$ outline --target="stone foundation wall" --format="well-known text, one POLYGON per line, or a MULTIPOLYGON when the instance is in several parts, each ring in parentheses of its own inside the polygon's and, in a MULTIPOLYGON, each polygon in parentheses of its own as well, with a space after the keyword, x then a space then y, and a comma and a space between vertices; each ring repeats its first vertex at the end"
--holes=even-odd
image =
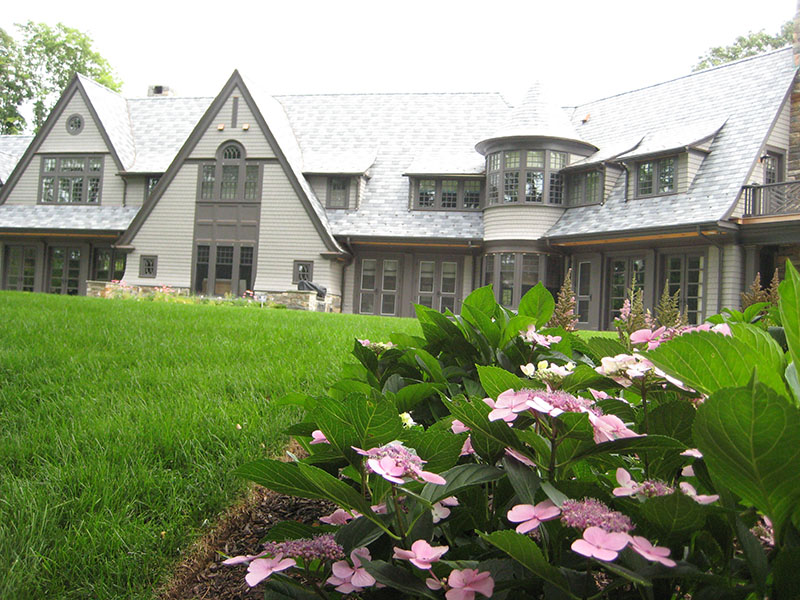
MULTIPOLYGON (((340 313, 342 308, 340 295, 327 294, 324 300, 317 299, 317 292, 292 290, 281 292, 255 292, 253 301, 270 305, 275 304, 285 306, 290 309, 320 312, 340 313)), ((96 297, 110 297, 128 294, 132 296, 148 296, 160 291, 170 294, 187 297, 191 296, 191 290, 187 288, 178 288, 166 286, 133 286, 123 285, 118 282, 92 281, 87 281, 87 296, 96 297)))

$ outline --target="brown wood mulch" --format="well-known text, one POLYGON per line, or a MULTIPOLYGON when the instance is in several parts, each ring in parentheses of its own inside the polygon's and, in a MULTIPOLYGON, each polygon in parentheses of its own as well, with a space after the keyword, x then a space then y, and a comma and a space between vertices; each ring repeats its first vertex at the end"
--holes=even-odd
POLYGON ((261 587, 250 588, 245 582, 246 565, 225 566, 220 552, 232 556, 258 553, 262 548, 262 542, 270 527, 279 521, 292 520, 308 524, 318 523, 319 517, 332 512, 336 506, 323 501, 284 496, 260 487, 253 487, 244 500, 230 510, 222 518, 214 530, 195 543, 175 570, 171 578, 157 593, 158 600, 223 600, 262 599, 264 593, 261 587))

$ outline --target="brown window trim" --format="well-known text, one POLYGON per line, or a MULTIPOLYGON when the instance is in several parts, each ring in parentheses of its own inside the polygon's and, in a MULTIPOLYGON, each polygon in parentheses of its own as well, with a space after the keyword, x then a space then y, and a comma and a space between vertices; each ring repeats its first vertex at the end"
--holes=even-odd
POLYGON ((309 261, 293 260, 292 277, 292 283, 297 284, 301 281, 300 274, 300 270, 301 266, 307 267, 308 273, 308 277, 304 280, 309 281, 313 281, 313 273, 314 261, 309 261))
POLYGON ((411 210, 418 211, 478 212, 484 207, 485 201, 485 191, 484 178, 446 177, 426 176, 424 177, 414 177, 411 182, 412 199, 411 200, 411 210), (456 208, 442 207, 442 185, 444 181, 458 181, 456 208), (464 208, 465 184, 469 181, 476 181, 480 183, 478 207, 473 208, 464 208), (433 206, 419 206, 419 190, 421 181, 434 181, 435 185, 434 189, 433 206))
POLYGON ((157 274, 157 267, 158 257, 155 255, 140 255, 139 274, 139 278, 156 278, 157 274), (152 260, 152 272, 148 273, 149 269, 150 270, 146 263, 152 260))

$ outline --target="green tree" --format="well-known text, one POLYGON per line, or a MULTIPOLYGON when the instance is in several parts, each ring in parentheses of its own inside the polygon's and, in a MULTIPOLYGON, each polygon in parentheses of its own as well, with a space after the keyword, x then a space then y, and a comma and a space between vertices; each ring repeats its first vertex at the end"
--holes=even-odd
POLYGON ((53 27, 46 24, 29 21, 24 24, 15 24, 18 35, 16 40, 0 28, 0 75, 4 84, 0 90, 0 133, 18 133, 29 124, 22 114, 23 104, 32 102, 33 118, 33 129, 38 130, 44 122, 60 95, 75 73, 80 73, 95 80, 111 89, 119 91, 122 85, 104 57, 92 48, 92 40, 88 35, 60 23, 53 27))
POLYGON ((791 44, 793 40, 793 21, 786 21, 776 35, 769 35, 762 30, 755 33, 750 32, 745 36, 738 36, 734 43, 728 46, 713 47, 703 55, 699 57, 699 62, 693 67, 693 71, 699 71, 711 67, 759 54, 791 44))

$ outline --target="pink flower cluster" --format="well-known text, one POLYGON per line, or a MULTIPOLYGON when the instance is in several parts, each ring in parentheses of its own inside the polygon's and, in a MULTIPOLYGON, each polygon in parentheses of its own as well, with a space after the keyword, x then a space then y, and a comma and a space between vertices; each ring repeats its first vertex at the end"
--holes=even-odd
POLYGON ((672 494, 675 490, 662 481, 654 480, 646 480, 639 484, 633 479, 628 471, 620 467, 616 471, 616 477, 619 487, 613 489, 613 494, 618 497, 627 496, 645 497, 647 498, 672 494))
POLYGON ((332 575, 325 581, 330 585, 334 585, 336 590, 344 594, 356 593, 361 591, 376 584, 376 580, 361 566, 361 559, 371 560, 371 556, 369 550, 365 547, 353 549, 350 555, 352 565, 345 560, 338 561, 332 565, 332 575))
POLYGON ((597 527, 609 532, 616 532, 627 533, 634 528, 630 518, 622 513, 612 510, 602 502, 593 498, 585 498, 581 500, 567 500, 561 504, 561 521, 565 526, 582 530, 591 527, 597 527))
POLYGON ((279 542, 268 542, 263 545, 265 553, 276 556, 280 554, 305 561, 318 560, 338 560, 344 558, 343 548, 335 541, 333 533, 318 534, 311 538, 296 539, 279 542))
POLYGON ((535 325, 531 325, 526 331, 520 331, 520 336, 526 341, 546 348, 550 348, 551 344, 558 343, 562 340, 561 336, 544 335, 537 332, 535 325))
POLYGON ((372 351, 378 355, 382 354, 383 352, 387 350, 395 347, 395 344, 391 342, 372 342, 368 339, 357 339, 358 342, 364 347, 372 351))
POLYGON ((273 574, 287 569, 297 565, 293 558, 283 558, 283 554, 278 554, 271 558, 266 558, 266 552, 259 555, 252 555, 232 557, 222 562, 226 565, 235 565, 244 563, 248 563, 248 572, 244 579, 250 587, 253 587, 273 574))
POLYGON ((573 551, 587 557, 605 561, 613 561, 618 557, 618 553, 628 546, 645 558, 652 561, 657 562, 669 567, 676 567, 676 562, 669 558, 670 550, 666 547, 655 546, 648 540, 641 536, 631 536, 626 533, 616 532, 609 532, 599 527, 591 526, 584 531, 582 538, 574 541, 571 546, 573 551))
POLYGON ((352 448, 360 454, 367 457, 367 465, 370 471, 379 475, 388 481, 398 484, 405 483, 404 477, 441 485, 446 484, 446 480, 440 475, 422 470, 422 466, 426 461, 419 458, 413 449, 406 448, 400 441, 393 441, 383 446, 365 451, 356 447, 352 448))

